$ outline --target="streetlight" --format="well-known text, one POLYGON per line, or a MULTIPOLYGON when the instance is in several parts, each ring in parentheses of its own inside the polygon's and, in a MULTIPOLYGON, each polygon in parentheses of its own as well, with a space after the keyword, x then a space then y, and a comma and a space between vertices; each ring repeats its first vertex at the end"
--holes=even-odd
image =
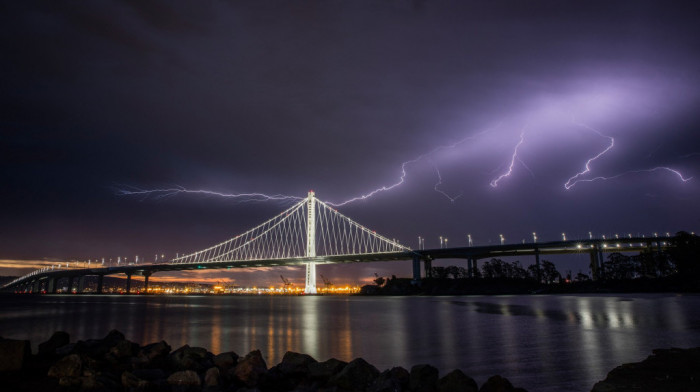
POLYGON ((467 235, 468 241, 468 245, 469 247, 473 246, 472 238, 470 234, 467 235))
POLYGON ((533 243, 537 243, 537 237, 536 232, 532 232, 533 238, 533 243))
POLYGON ((499 234, 500 240, 500 244, 503 245, 504 245, 505 238, 504 237, 502 234, 499 234))
POLYGON ((421 236, 418 236, 418 249, 421 250, 421 238, 422 240, 421 236))
POLYGON ((439 238, 440 246, 441 250, 443 247, 443 237, 441 236, 439 238))
POLYGON ((562 233, 562 237, 563 241, 567 241, 566 236, 566 235, 563 231, 562 233))
POLYGON ((445 247, 446 248, 448 248, 447 242, 448 244, 448 238, 446 238, 444 239, 445 247))
POLYGON ((590 230, 588 233, 589 235, 589 239, 592 240, 593 238, 592 232, 590 230))

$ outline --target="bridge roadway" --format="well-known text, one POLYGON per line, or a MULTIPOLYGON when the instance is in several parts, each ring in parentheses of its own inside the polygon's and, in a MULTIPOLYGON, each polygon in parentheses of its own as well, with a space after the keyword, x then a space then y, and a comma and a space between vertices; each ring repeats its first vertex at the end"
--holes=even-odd
POLYGON ((539 267, 540 256, 564 254, 576 254, 589 253, 593 275, 597 278, 603 262, 603 253, 622 252, 637 252, 666 249, 672 237, 644 238, 636 238, 571 240, 563 241, 445 248, 369 254, 305 257, 278 259, 187 263, 140 264, 94 268, 56 269, 22 277, 3 286, 2 289, 13 289, 17 292, 40 292, 43 286, 45 292, 55 293, 57 289, 57 280, 64 278, 69 278, 68 287, 72 287, 75 278, 79 278, 78 293, 83 290, 83 278, 87 276, 98 276, 97 292, 102 293, 103 276, 125 274, 127 278, 127 288, 125 292, 130 293, 131 276, 144 276, 146 289, 149 277, 155 272, 215 269, 250 268, 303 265, 308 263, 327 264, 413 260, 413 277, 416 282, 421 279, 420 262, 424 262, 425 276, 430 276, 432 260, 443 259, 468 259, 468 275, 473 276, 477 266, 477 261, 481 259, 520 256, 534 256, 539 267))

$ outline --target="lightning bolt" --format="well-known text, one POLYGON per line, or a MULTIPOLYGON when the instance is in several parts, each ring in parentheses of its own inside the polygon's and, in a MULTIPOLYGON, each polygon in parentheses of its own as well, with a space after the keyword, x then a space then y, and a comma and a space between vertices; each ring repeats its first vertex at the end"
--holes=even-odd
POLYGON ((180 186, 176 186, 172 188, 150 189, 143 189, 132 187, 120 188, 116 189, 116 194, 122 196, 141 196, 143 201, 150 197, 157 199, 162 199, 171 197, 182 194, 192 194, 213 196, 227 198, 233 198, 242 203, 251 202, 280 201, 297 201, 302 199, 301 197, 278 194, 269 195, 261 193, 225 193, 207 190, 196 190, 188 189, 180 186))
POLYGON ((520 160, 518 159, 517 154, 519 147, 523 144, 524 140, 525 132, 525 128, 522 129, 520 136, 520 140, 516 145, 513 152, 508 170, 490 182, 490 186, 494 188, 498 187, 498 182, 504 178, 509 177, 512 173, 516 160, 520 160))
MULTIPOLYGON (((569 190, 580 182, 591 182, 615 179, 629 174, 660 171, 667 171, 678 177, 683 182, 691 181, 692 177, 685 178, 679 171, 668 167, 656 167, 649 169, 630 170, 613 176, 599 176, 587 179, 579 179, 579 177, 591 172, 590 164, 605 154, 613 148, 615 144, 615 140, 613 137, 603 134, 599 131, 587 125, 572 120, 573 123, 578 126, 589 130, 609 140, 609 145, 603 150, 588 160, 584 166, 584 170, 569 178, 564 185, 565 189, 569 190)), ((693 154, 688 154, 689 156, 693 154)))
POLYGON ((439 193, 443 195, 453 203, 464 194, 461 191, 458 195, 454 196, 451 196, 445 192, 440 189, 439 188, 439 187, 442 183, 442 177, 440 172, 437 166, 433 164, 433 166, 436 172, 437 178, 438 176, 438 181, 434 186, 434 190, 439 193))
POLYGON ((587 160, 584 166, 584 170, 569 178, 564 185, 565 189, 568 190, 570 189, 582 180, 576 180, 580 177, 590 172, 590 164, 605 154, 609 151, 614 147, 614 138, 603 134, 599 131, 591 127, 584 124, 574 122, 576 125, 589 130, 609 140, 609 145, 603 150, 596 155, 591 158, 587 160))
MULTIPOLYGON (((415 158, 404 162, 401 165, 401 174, 398 181, 390 185, 385 185, 370 192, 356 197, 351 198, 342 202, 334 203, 327 203, 327 204, 338 207, 355 202, 368 199, 377 194, 383 192, 388 191, 402 185, 405 181, 407 174, 406 170, 407 166, 414 164, 428 157, 441 150, 448 149, 452 149, 468 141, 490 132, 499 127, 500 122, 496 127, 480 132, 475 135, 466 137, 458 141, 448 145, 439 146, 426 153, 422 154, 415 158)), ((453 202, 462 195, 461 194, 453 198, 437 187, 443 183, 439 171, 435 165, 434 166, 438 177, 438 181, 434 187, 434 190, 453 202)))
POLYGON ((581 179, 576 182, 592 182, 604 180, 610 180, 625 176, 630 174, 639 173, 662 171, 667 171, 678 177, 684 183, 689 181, 694 177, 685 177, 678 171, 674 169, 667 167, 653 167, 655 168, 647 169, 631 170, 612 176, 607 177, 603 176, 600 176, 588 179, 581 179))
MULTIPOLYGON (((144 199, 151 197, 157 199, 161 199, 171 197, 182 194, 196 194, 238 199, 239 202, 291 201, 301 200, 301 197, 279 194, 268 195, 261 193, 225 193, 207 190, 194 190, 179 186, 170 188, 154 189, 142 189, 128 186, 115 189, 118 196, 140 196, 144 199)), ((365 194, 345 200, 341 202, 327 202, 327 204, 337 207, 343 206, 358 201, 369 199, 379 193, 389 191, 403 184, 406 179, 408 166, 415 164, 442 150, 455 148, 460 145, 492 131, 500 125, 499 123, 497 126, 478 133, 472 136, 468 136, 451 144, 439 146, 413 159, 406 161, 401 164, 401 173, 399 179, 394 183, 389 185, 385 185, 365 194)), ((459 198, 461 194, 455 197, 451 196, 438 188, 442 183, 442 178, 437 167, 433 164, 439 181, 434 186, 434 190, 453 202, 459 198)))

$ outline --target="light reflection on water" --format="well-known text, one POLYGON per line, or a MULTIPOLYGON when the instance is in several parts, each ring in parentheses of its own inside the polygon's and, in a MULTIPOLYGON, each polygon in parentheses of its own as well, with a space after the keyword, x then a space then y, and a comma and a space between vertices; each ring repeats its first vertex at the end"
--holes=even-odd
POLYGON ((516 385, 535 391, 562 390, 587 391, 610 370, 619 364, 642 360, 655 348, 700 346, 700 296, 666 295, 569 296, 363 297, 223 297, 54 296, 0 297, 0 336, 32 340, 34 349, 57 329, 71 333, 72 340, 103 337, 110 329, 119 329, 130 339, 143 344, 165 339, 174 349, 185 344, 205 347, 215 353, 232 350, 240 354, 259 348, 270 366, 278 363, 287 350, 307 353, 319 360, 335 357, 346 361, 361 356, 382 370, 395 366, 410 367, 421 362, 438 366, 442 374, 458 367, 481 383, 492 374, 502 374, 516 385))

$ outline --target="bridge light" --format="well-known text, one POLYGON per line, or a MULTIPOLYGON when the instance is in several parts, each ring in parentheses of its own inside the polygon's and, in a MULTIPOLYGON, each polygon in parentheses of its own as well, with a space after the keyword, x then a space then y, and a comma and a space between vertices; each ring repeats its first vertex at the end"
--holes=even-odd
POLYGON ((473 245, 472 238, 470 234, 467 235, 468 241, 468 246, 471 247, 473 245))
POLYGON ((562 233, 562 237, 563 241, 567 241, 566 236, 566 235, 563 231, 562 233))
POLYGON ((590 238, 592 241, 593 237, 592 232, 590 231, 588 232, 589 236, 589 240, 590 238))
POLYGON ((536 232, 532 232, 533 238, 533 243, 537 243, 537 236, 536 232))
POLYGON ((500 240, 500 244, 503 245, 504 245, 505 238, 504 237, 502 234, 499 234, 500 240))

